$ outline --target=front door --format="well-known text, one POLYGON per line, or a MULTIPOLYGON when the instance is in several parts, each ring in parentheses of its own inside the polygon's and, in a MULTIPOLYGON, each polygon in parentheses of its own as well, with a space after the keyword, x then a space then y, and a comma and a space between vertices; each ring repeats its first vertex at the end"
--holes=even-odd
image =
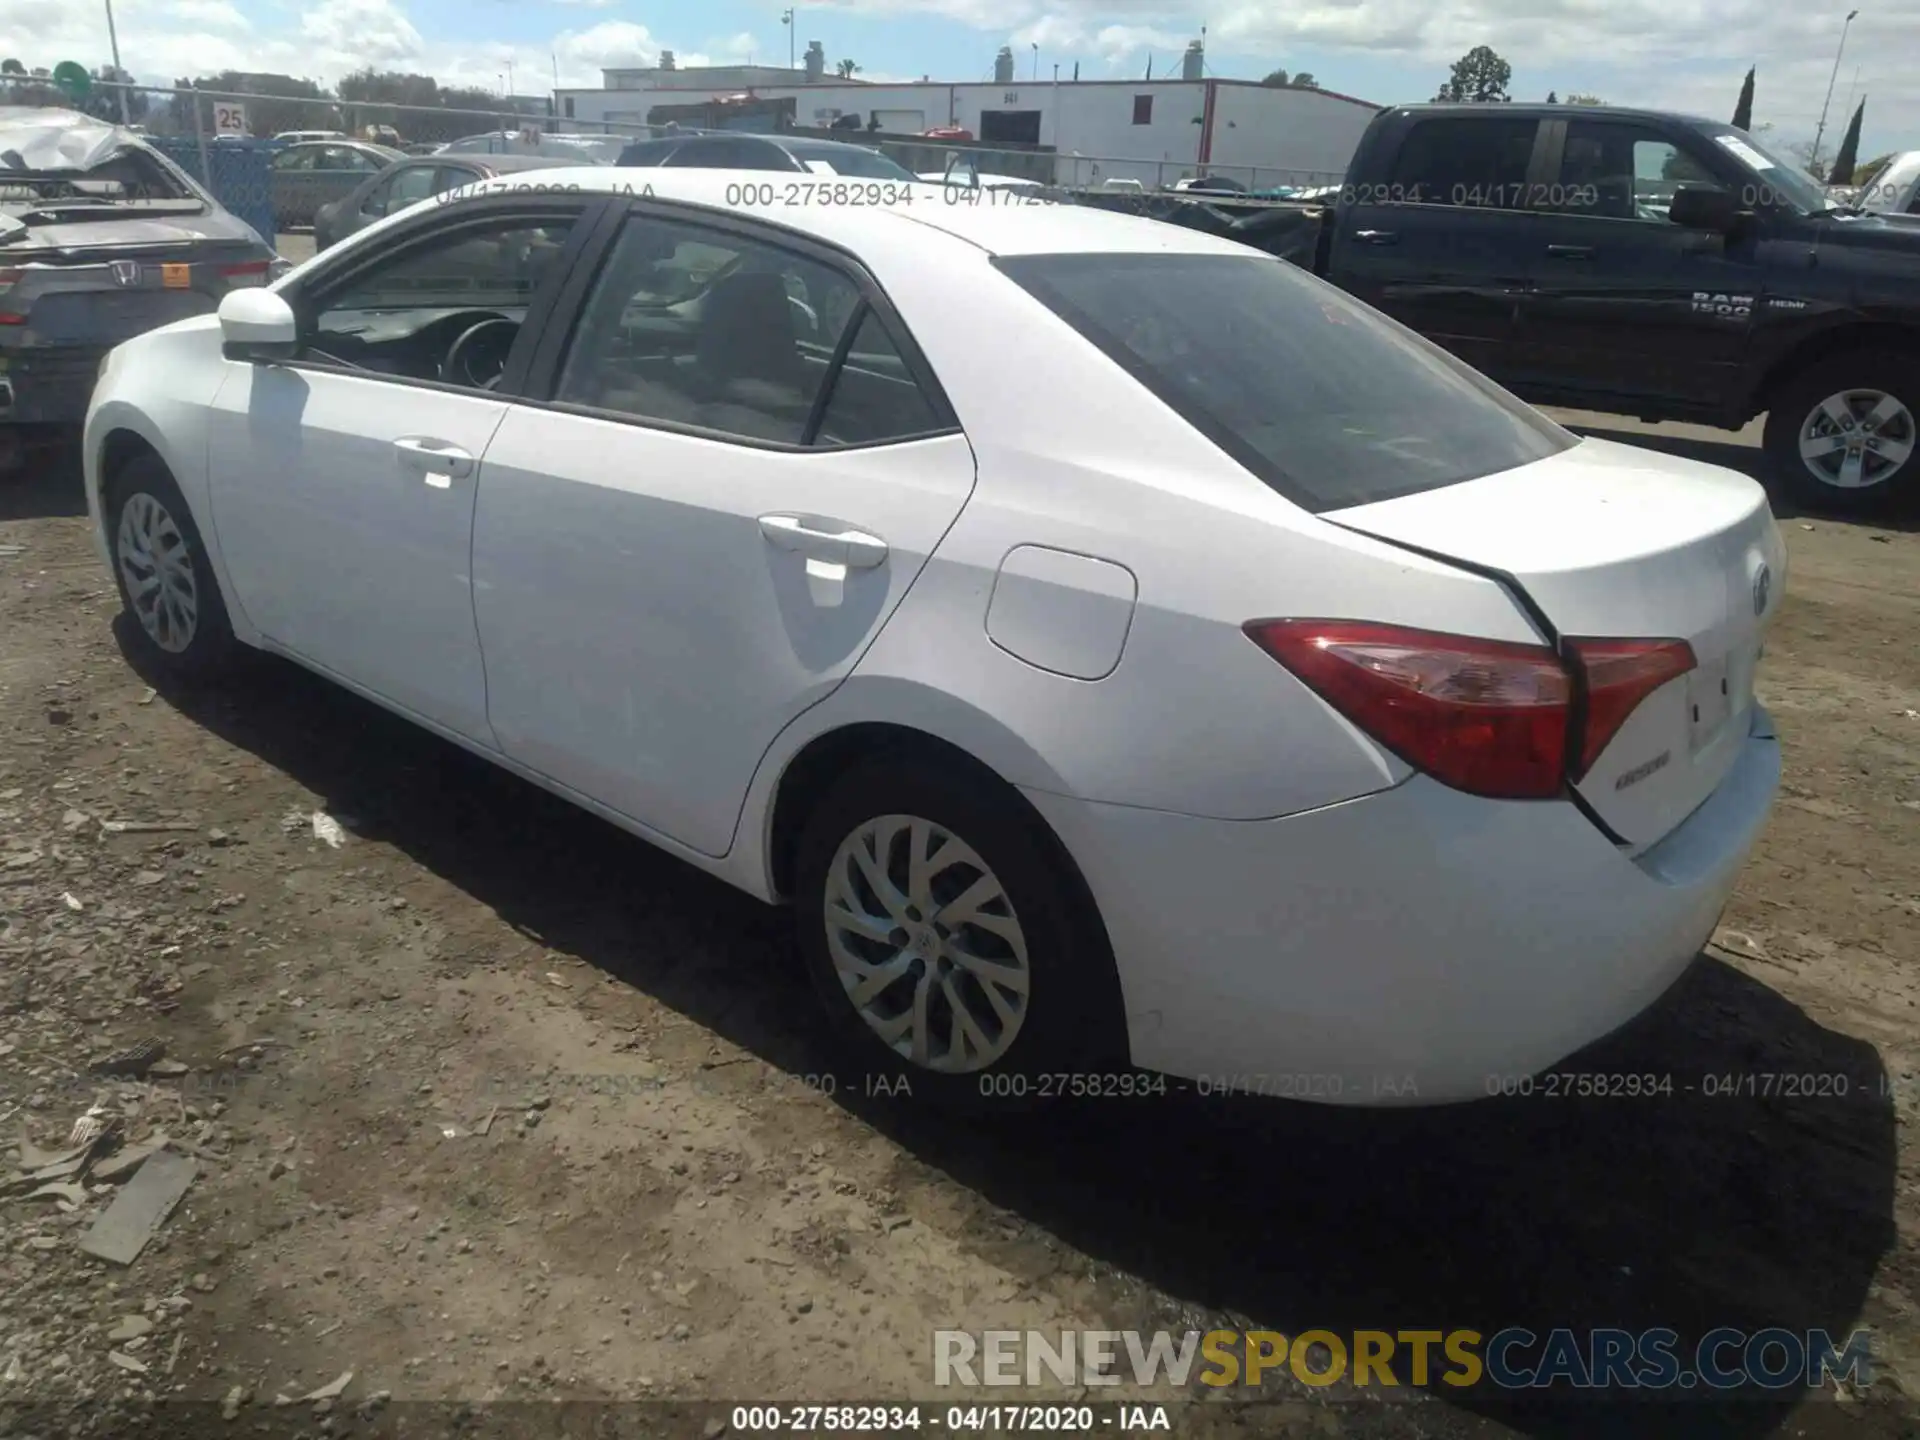
POLYGON ((787 722, 830 693, 858 662, 972 491, 973 455, 903 330, 869 282, 834 255, 755 228, 710 228, 639 212, 630 217, 586 297, 546 408, 514 408, 490 444, 473 539, 475 613, 489 672, 489 717, 504 753, 656 831, 712 856, 728 851, 748 785, 767 748, 787 722))
POLYGON ((460 220, 451 212, 367 263, 317 277, 313 292, 290 295, 306 337, 299 359, 289 364, 228 363, 208 421, 212 514, 238 606, 275 645, 433 723, 487 744, 485 678, 473 622, 469 565, 474 507, 484 455, 510 403, 489 393, 520 340, 523 323, 559 282, 576 208, 548 206, 460 220))
POLYGON ((1705 140, 1695 147, 1639 121, 1598 118, 1567 121, 1555 181, 1541 190, 1553 213, 1543 214, 1530 264, 1532 281, 1515 334, 1521 388, 1571 402, 1618 403, 1641 395, 1717 409, 1739 388, 1750 331, 1764 297, 1756 227, 1735 238, 1681 228, 1668 218, 1668 205, 1679 184, 1734 185, 1715 168, 1705 140))
POLYGON ((1525 203, 1539 125, 1532 118, 1486 115, 1417 120, 1407 131, 1383 181, 1354 187, 1343 198, 1331 269, 1343 287, 1497 379, 1507 377, 1507 345, 1525 286, 1536 225, 1525 203))

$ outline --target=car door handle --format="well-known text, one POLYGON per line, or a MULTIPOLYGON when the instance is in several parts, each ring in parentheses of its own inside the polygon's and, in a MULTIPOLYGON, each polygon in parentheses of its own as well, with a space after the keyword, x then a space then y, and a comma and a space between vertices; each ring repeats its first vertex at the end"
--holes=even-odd
POLYGON ((431 477, 463 478, 471 474, 474 467, 474 457, 470 452, 449 442, 429 437, 408 436, 397 439, 392 444, 402 466, 431 477))
POLYGON ((759 526, 765 539, 778 548, 802 554, 810 559, 857 569, 874 568, 883 563, 889 554, 886 542, 877 537, 833 521, 812 521, 795 514, 769 514, 759 518, 759 526))
POLYGON ((1545 253, 1551 258, 1573 260, 1591 260, 1595 258, 1596 253, 1593 247, 1575 245, 1549 244, 1545 253))
POLYGON ((1368 229, 1354 232, 1353 239, 1359 243, 1374 245, 1391 245, 1399 243, 1398 232, 1368 229))

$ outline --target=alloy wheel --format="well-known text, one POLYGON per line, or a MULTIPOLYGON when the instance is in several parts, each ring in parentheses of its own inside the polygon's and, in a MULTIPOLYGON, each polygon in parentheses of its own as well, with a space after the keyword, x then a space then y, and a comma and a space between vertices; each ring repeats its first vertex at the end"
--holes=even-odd
POLYGON ((1835 488, 1858 489, 1882 484, 1902 469, 1911 458, 1917 438, 1913 412, 1895 396, 1876 389, 1856 388, 1838 392, 1817 403, 1802 423, 1798 447, 1803 464, 1816 479, 1835 488))
POLYGON ((135 492, 121 508, 116 544, 119 568, 132 609, 147 635, 166 653, 184 653, 194 639, 198 618, 198 595, 192 550, 173 516, 159 500, 144 492, 135 492))
POLYGON ((1009 1053, 1028 1014, 1031 980, 1025 935, 1003 884, 977 852, 945 827, 921 817, 894 814, 871 818, 844 839, 828 867, 824 910, 829 954, 844 992, 865 1024, 894 1052, 919 1067, 940 1073, 963 1074, 985 1070, 1009 1053))

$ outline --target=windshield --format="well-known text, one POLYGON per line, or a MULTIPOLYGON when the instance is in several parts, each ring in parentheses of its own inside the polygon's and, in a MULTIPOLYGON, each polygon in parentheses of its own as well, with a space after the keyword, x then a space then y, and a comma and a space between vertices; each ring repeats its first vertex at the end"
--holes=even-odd
POLYGON ((789 153, 809 171, 819 173, 823 168, 837 174, 861 178, 917 182, 917 176, 881 153, 856 146, 792 144, 788 146, 789 153))
POLYGON ((1807 214, 1833 209, 1833 204, 1823 186, 1798 166, 1779 157, 1751 135, 1731 127, 1705 131, 1710 137, 1736 164, 1753 175, 1753 183, 1738 198, 1743 206, 1761 207, 1782 206, 1807 214))
POLYGON ((1099 253, 1003 257, 994 263, 1201 432, 1281 494, 1312 511, 1333 510, 1427 490, 1522 466, 1572 447, 1573 437, 1437 347, 1286 261, 1264 256, 1099 253))

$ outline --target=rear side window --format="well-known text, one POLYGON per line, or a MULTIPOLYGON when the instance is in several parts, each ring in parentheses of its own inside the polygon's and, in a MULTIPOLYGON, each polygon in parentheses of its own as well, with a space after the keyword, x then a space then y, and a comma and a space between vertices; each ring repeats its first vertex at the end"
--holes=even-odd
POLYGON ((1416 121, 1404 138, 1394 162, 1391 179, 1392 193, 1411 203, 1468 206, 1477 208, 1522 209, 1527 204, 1526 185, 1536 134, 1536 121, 1525 118, 1464 117, 1416 121))
POLYGON ((1333 510, 1450 485, 1540 460, 1575 444, 1572 436, 1431 343, 1285 261, 1264 256, 1099 254, 1001 257, 994 263, 1182 417, 1278 492, 1312 512, 1333 510))

